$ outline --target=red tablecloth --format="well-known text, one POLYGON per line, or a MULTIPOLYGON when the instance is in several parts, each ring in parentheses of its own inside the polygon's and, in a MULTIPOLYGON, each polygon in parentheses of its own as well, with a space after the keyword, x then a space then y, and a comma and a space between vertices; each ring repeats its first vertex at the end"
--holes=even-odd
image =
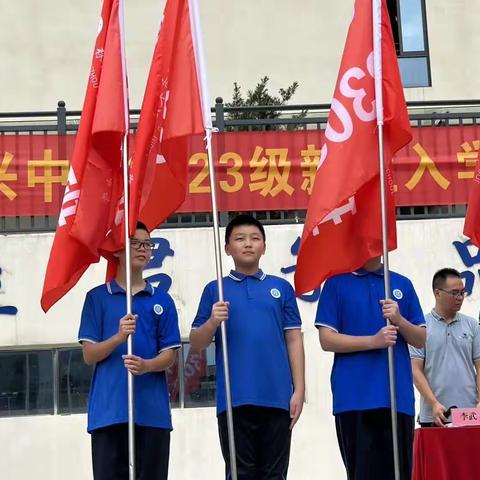
POLYGON ((458 428, 420 428, 415 431, 414 446, 414 463, 412 480, 480 480, 480 427, 460 427, 458 428))

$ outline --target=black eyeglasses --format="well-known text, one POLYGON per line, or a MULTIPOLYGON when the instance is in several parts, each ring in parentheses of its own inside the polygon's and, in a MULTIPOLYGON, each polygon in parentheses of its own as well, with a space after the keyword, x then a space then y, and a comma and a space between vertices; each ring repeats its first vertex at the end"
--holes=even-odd
POLYGON ((130 239, 130 244, 131 248, 138 250, 142 248, 146 250, 151 250, 154 248, 155 244, 149 241, 143 241, 136 239, 130 239))
POLYGON ((467 292, 464 290, 447 290, 440 288, 437 289, 440 290, 452 296, 453 297, 462 297, 466 296, 467 292))

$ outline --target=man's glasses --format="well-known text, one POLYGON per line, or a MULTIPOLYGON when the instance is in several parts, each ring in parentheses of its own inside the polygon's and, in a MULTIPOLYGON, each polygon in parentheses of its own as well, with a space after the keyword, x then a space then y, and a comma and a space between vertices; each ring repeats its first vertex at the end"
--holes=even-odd
POLYGON ((440 288, 437 289, 440 290, 452 296, 453 297, 465 297, 466 295, 466 291, 464 290, 447 290, 440 288))
POLYGON ((143 241, 136 239, 131 239, 130 241, 130 245, 132 249, 139 250, 143 248, 143 249, 148 251, 153 249, 155 245, 155 244, 149 241, 143 241))

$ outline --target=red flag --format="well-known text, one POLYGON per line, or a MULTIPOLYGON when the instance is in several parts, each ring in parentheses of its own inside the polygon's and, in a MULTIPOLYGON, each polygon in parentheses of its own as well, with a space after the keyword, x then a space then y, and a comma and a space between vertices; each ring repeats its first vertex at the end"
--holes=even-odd
POLYGON ((473 244, 480 248, 480 163, 478 163, 469 196, 468 205, 465 220, 463 234, 470 238, 473 244))
MULTIPOLYGON (((382 254, 382 240, 377 121, 376 117, 373 48, 372 0, 356 0, 354 16, 350 24, 325 135, 325 139, 312 193, 309 203, 295 275, 296 293, 300 294, 316 288, 328 277, 357 269, 369 259, 382 254)), ((388 216, 388 250, 396 249, 396 230, 392 171, 390 167, 393 154, 411 140, 410 125, 401 83, 386 2, 382 0, 382 50, 384 126, 384 150, 386 171, 388 216)))
POLYGON ((47 268, 41 301, 42 308, 46 311, 73 287, 91 263, 99 262, 99 248, 112 224, 116 207, 122 194, 122 158, 121 151, 122 141, 126 131, 126 93, 126 84, 122 52, 122 34, 119 19, 119 0, 104 0, 83 109, 58 224, 47 268))
MULTIPOLYGON (((204 133, 205 129, 203 121, 200 91, 195 54, 195 39, 192 32, 190 5, 188 0, 168 0, 165 7, 163 19, 154 52, 142 106, 135 142, 135 149, 130 168, 130 180, 129 217, 130 234, 134 233, 137 220, 142 221, 150 231, 155 228, 178 208, 184 201, 186 194, 189 143, 192 135, 204 133)), ((124 243, 124 227, 119 224, 104 244, 104 254, 109 260, 113 260, 110 253, 120 249, 124 243)), ((111 277, 116 267, 110 264, 106 277, 111 277)))

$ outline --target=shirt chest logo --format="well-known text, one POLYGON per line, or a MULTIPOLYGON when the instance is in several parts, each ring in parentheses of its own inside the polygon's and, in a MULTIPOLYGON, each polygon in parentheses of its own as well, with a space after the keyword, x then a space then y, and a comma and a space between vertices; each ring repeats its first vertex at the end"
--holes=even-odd
POLYGON ((270 291, 271 296, 276 299, 281 297, 281 294, 279 290, 275 288, 272 288, 270 291))
POLYGON ((398 300, 402 299, 403 297, 403 292, 399 289, 394 289, 393 292, 392 291, 394 297, 398 300))
POLYGON ((155 304, 153 308, 155 314, 160 315, 163 313, 163 307, 159 304, 155 304))

